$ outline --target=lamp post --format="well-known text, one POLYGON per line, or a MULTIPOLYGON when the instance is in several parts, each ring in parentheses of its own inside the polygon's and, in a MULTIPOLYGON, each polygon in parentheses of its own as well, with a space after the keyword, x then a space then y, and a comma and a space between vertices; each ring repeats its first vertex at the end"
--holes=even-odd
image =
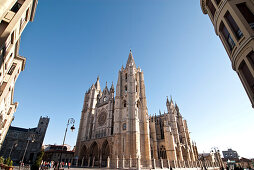
POLYGON ((27 144, 25 150, 21 161, 21 165, 23 165, 24 158, 29 144, 31 140, 31 142, 32 144, 35 140, 35 136, 36 135, 32 134, 28 137, 27 142, 27 144))
POLYGON ((64 145, 65 141, 68 128, 69 125, 72 124, 71 129, 70 127, 71 131, 74 131, 75 129, 74 125, 75 121, 75 119, 73 118, 69 118, 67 124, 67 125, 64 136, 63 142, 62 146, 63 144, 62 148, 62 152, 60 154, 60 160, 58 166, 58 170, 59 170, 59 169, 61 165, 62 159, 61 161, 62 157, 62 153, 64 148, 64 145))
POLYGON ((14 141, 14 142, 11 149, 8 157, 11 157, 11 154, 13 150, 13 148, 17 147, 17 141, 14 141))

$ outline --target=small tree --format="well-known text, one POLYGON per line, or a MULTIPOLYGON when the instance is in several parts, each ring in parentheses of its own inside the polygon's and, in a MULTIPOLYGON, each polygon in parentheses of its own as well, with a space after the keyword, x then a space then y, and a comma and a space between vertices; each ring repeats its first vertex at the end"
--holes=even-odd
POLYGON ((0 158, 0 164, 3 164, 4 163, 4 159, 2 155, 0 158))
POLYGON ((4 164, 9 165, 11 160, 9 156, 8 158, 4 160, 4 164))
POLYGON ((10 160, 7 165, 10 167, 12 167, 13 163, 13 162, 14 161, 10 160))
POLYGON ((31 168, 31 170, 39 170, 42 160, 44 153, 44 152, 42 149, 37 155, 36 159, 31 168))

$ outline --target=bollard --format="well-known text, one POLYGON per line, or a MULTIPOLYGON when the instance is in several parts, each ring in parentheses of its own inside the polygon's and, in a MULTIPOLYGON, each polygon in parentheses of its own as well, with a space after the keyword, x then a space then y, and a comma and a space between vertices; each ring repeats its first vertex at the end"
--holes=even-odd
POLYGON ((108 156, 107 161, 107 168, 110 168, 110 158, 108 156))
POLYGON ((137 170, 138 170, 142 169, 140 167, 140 159, 138 155, 137 160, 137 170))
POLYGON ((153 161, 153 168, 156 169, 156 162, 154 158, 153 161))
POLYGON ((167 159, 168 167, 169 170, 170 168, 170 163, 169 159, 167 159))
POLYGON ((125 159, 123 154, 122 161, 122 166, 124 170, 125 164, 125 159))
POLYGON ((174 159, 173 162, 173 167, 176 168, 176 164, 174 159))
POLYGON ((100 169, 101 168, 102 160, 102 156, 100 156, 99 165, 100 169))
POLYGON ((161 158, 160 157, 161 167, 163 170, 163 159, 161 158))
POLYGON ((118 162, 119 164, 119 159, 117 155, 116 160, 116 166, 117 170, 119 167, 118 162))
POLYGON ((88 161, 88 165, 87 165, 89 168, 90 164, 90 157, 89 155, 88 161))
POLYGON ((132 159, 130 154, 130 157, 129 168, 133 167, 132 166, 132 159))

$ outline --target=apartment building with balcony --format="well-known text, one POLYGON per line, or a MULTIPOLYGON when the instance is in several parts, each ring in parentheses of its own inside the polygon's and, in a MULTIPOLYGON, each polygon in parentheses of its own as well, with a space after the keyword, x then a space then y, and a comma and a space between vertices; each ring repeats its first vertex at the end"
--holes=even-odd
POLYGON ((216 35, 220 38, 231 61, 233 70, 235 70, 239 77, 252 104, 252 107, 254 107, 254 0, 200 0, 202 10, 204 14, 208 14, 210 19, 213 24, 216 35))
POLYGON ((19 48, 21 35, 29 21, 33 21, 38 0, 0 0, 0 149, 10 125, 13 119, 13 115, 16 110, 18 103, 13 101, 15 83, 21 71, 23 71, 25 67, 26 59, 22 56, 19 55, 19 48))

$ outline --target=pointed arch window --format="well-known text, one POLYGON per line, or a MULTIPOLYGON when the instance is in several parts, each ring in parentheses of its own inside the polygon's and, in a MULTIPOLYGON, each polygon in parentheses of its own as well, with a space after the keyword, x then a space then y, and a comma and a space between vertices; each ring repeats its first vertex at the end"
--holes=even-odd
POLYGON ((127 85, 125 85, 125 93, 127 93, 127 85))
POLYGON ((126 72, 125 75, 125 80, 127 83, 128 76, 126 72))
POLYGON ((126 100, 124 100, 123 103, 124 107, 128 106, 127 105, 126 100))
POLYGON ((122 129, 125 130, 126 130, 126 123, 123 123, 123 125, 122 129))
POLYGON ((159 158, 163 159, 167 159, 165 146, 163 145, 162 144, 159 150, 159 158))

